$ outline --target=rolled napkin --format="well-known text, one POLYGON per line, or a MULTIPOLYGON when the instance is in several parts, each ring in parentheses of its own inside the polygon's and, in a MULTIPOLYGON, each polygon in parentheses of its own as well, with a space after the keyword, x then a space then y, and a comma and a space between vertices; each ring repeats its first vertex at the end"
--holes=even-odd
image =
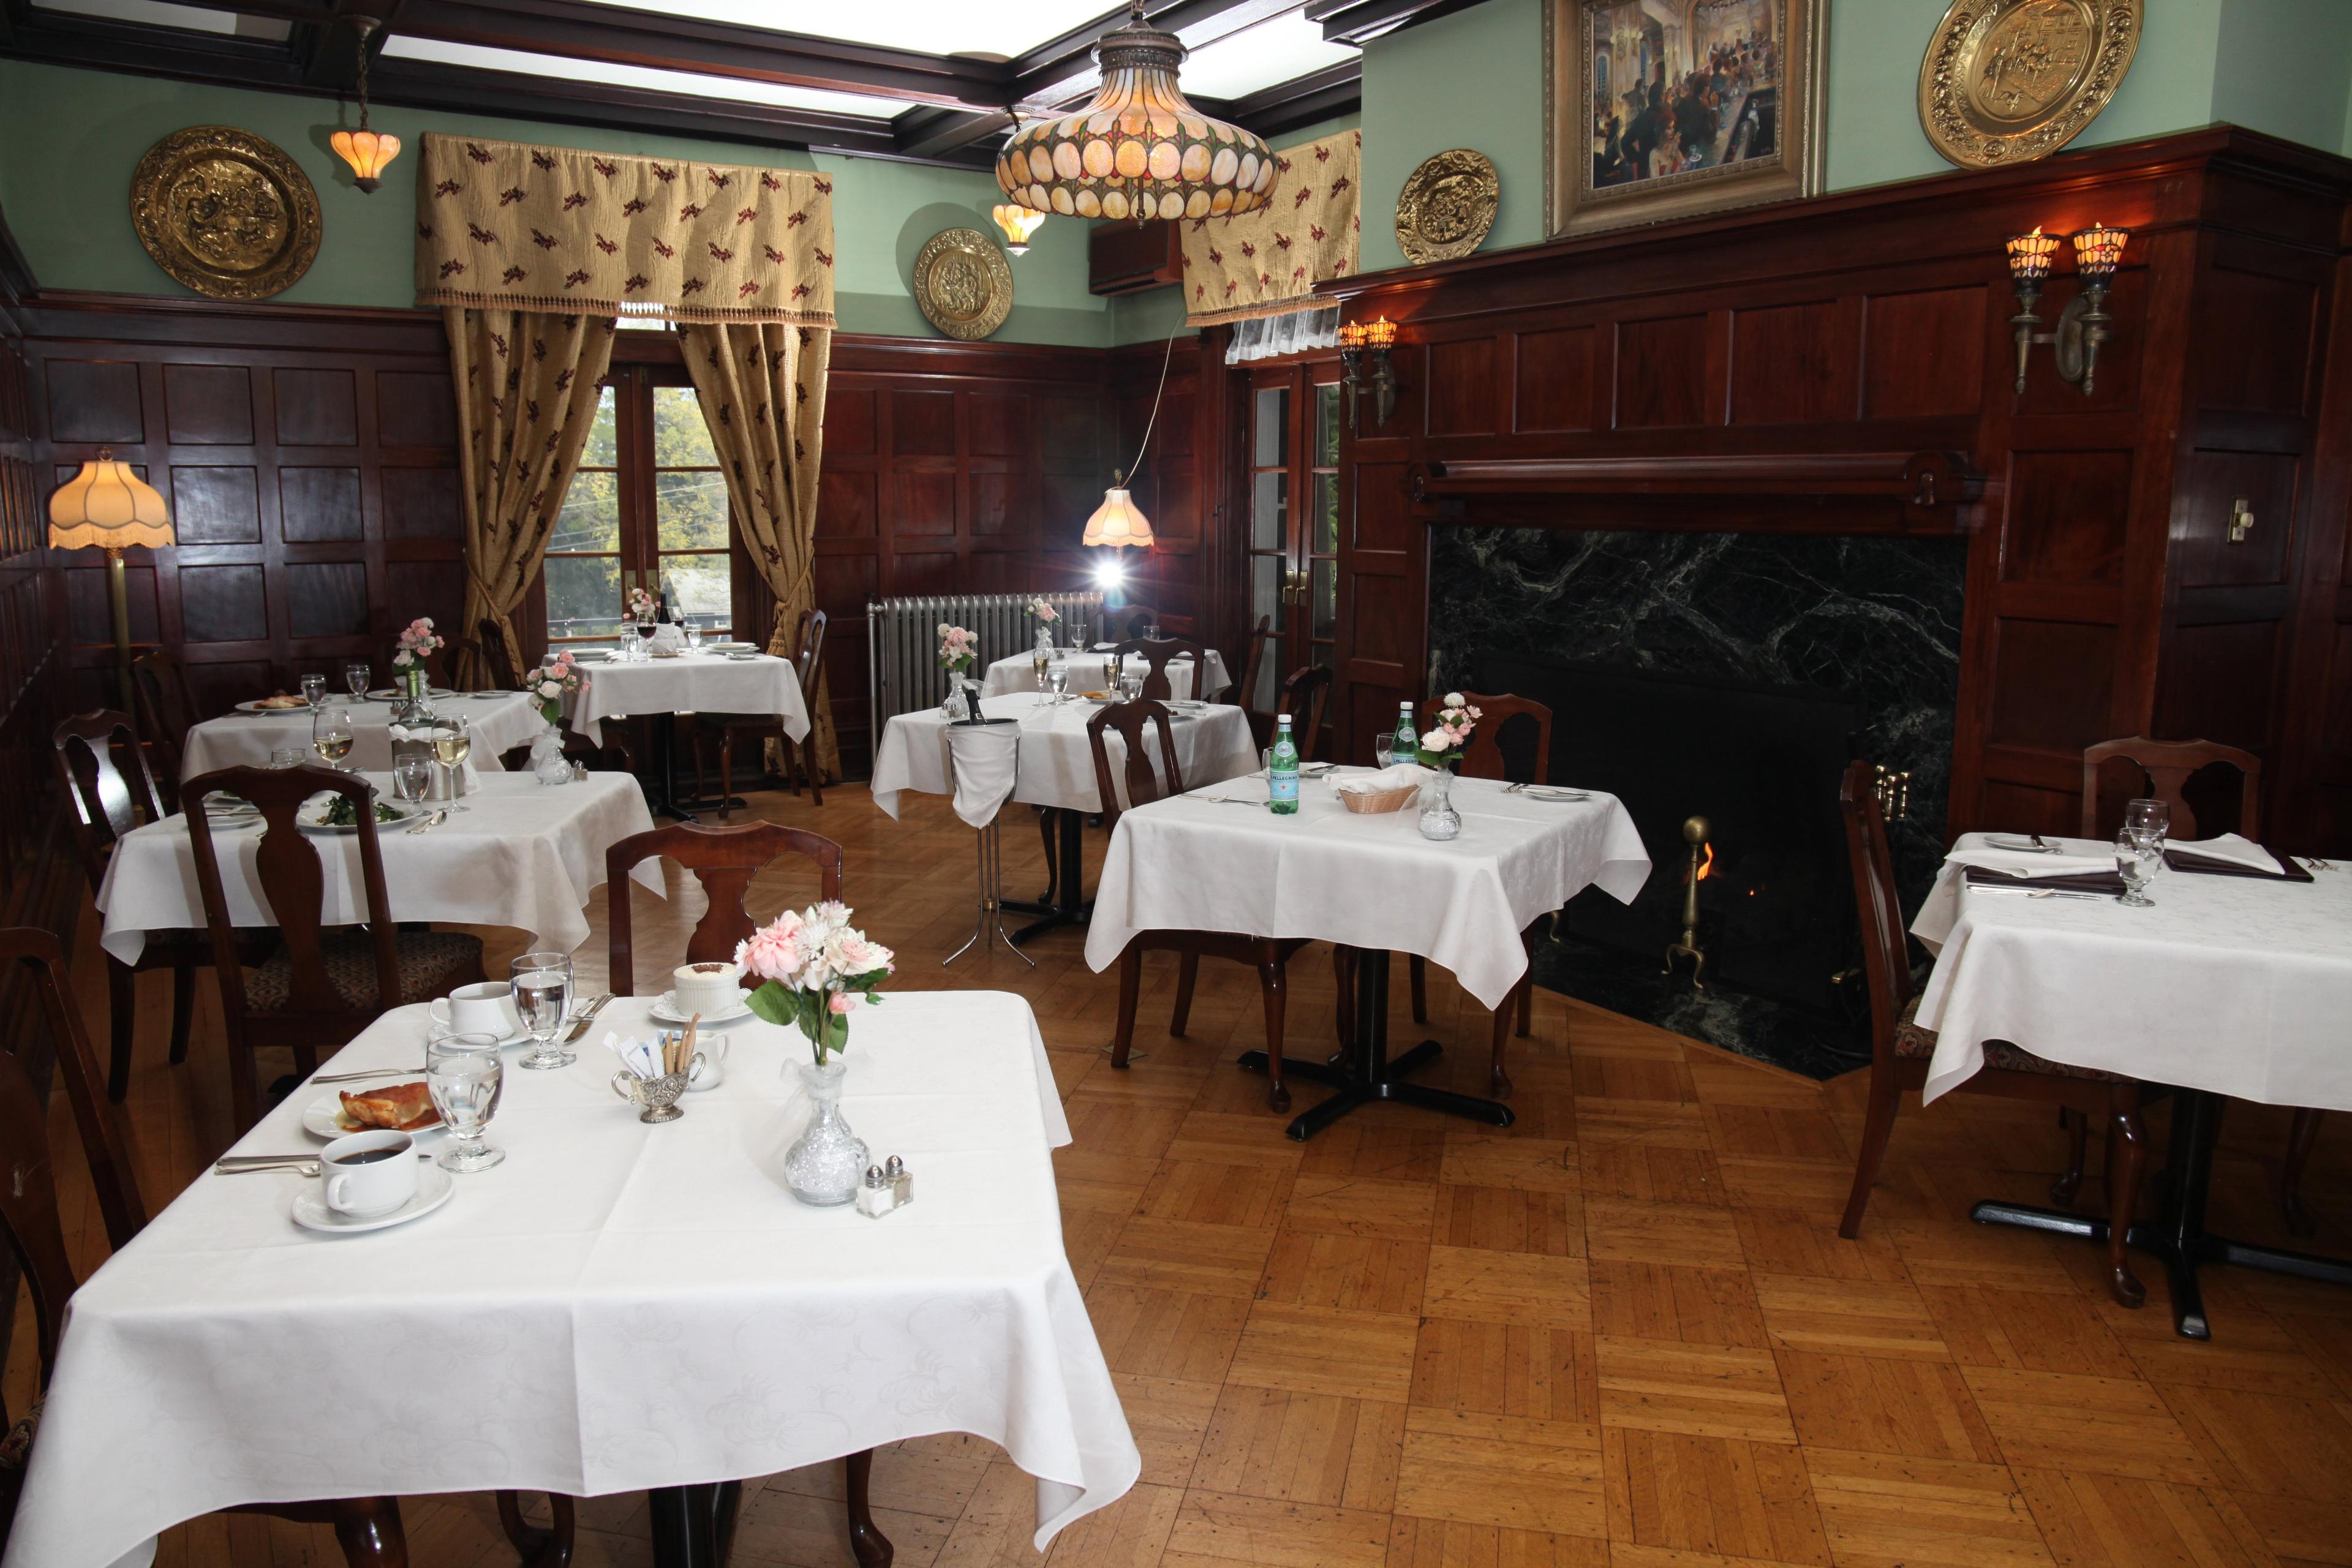
POLYGON ((2167 856, 2187 861, 2216 861, 2273 876, 2285 875, 2277 859, 2259 845, 2232 832, 2210 839, 2185 842, 2167 839, 2167 856))
POLYGON ((1979 846, 1954 849, 1947 856, 1947 864, 1996 872, 2021 879, 2041 879, 2116 871, 2116 861, 2110 853, 2096 856, 1999 849, 1979 846))
POLYGON ((1406 787, 1417 787, 1427 781, 1433 771, 1413 763, 1398 763, 1381 771, 1360 774, 1352 773, 1333 783, 1335 792, 1354 795, 1382 795, 1406 787))

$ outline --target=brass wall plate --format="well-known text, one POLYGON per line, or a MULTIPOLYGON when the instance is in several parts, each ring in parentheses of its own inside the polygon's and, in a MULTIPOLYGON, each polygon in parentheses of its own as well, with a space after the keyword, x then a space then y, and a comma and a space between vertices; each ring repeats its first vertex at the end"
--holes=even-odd
POLYGON ((919 251, 913 267, 913 287, 918 306, 931 323, 948 336, 967 341, 987 338, 1003 325, 1013 302, 1013 280, 1010 265, 1000 249, 984 234, 971 228, 952 228, 934 236, 919 251))
POLYGON ((248 132, 224 126, 196 126, 173 132, 155 143, 141 160, 131 181, 131 202, 133 225, 146 251, 170 277, 200 294, 220 300, 257 300, 278 295, 300 279, 316 258, 322 234, 317 192, 298 164, 275 144, 248 132))
POLYGON ((2056 152, 2083 132, 2112 99, 2132 63, 2142 27, 2144 0, 1954 0, 1937 26, 1921 67, 1916 100, 1923 129, 1940 155, 1961 167, 1982 168, 2032 161, 2056 152))
POLYGON ((1394 221, 1398 243, 1408 261, 1416 265, 1454 259, 1474 252, 1493 226, 1499 202, 1499 176, 1492 160, 1475 150, 1455 149, 1435 154, 1420 164, 1407 179, 1399 196, 1394 221))

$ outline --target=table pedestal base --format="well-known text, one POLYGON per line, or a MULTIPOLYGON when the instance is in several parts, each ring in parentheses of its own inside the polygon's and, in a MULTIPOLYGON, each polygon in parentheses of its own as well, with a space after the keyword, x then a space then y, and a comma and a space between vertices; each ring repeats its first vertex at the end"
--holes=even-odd
MULTIPOLYGON (((2212 1261, 2352 1287, 2352 1262, 2241 1243, 2208 1233, 2204 1226, 2212 1157, 2224 1100, 2208 1090, 2176 1090, 2168 1163, 2164 1173, 2161 1212, 2156 1223, 2132 1225, 2126 1244, 2158 1258, 2166 1266, 2178 1333, 2189 1339, 2209 1340, 2211 1334, 2196 1274, 2200 1266, 2212 1261)), ((2110 1236, 2107 1222, 2065 1212, 1987 1200, 1973 1206, 1970 1216, 1979 1223, 2007 1225, 2105 1244, 2110 1236)))
MULTIPOLYGON (((1389 957, 1387 951, 1361 950, 1356 955, 1357 981, 1355 1061, 1325 1063, 1285 1058, 1283 1074, 1332 1086, 1339 1091, 1292 1119, 1286 1131, 1290 1139, 1303 1141, 1368 1101, 1386 1101, 1412 1105, 1502 1127, 1513 1125, 1513 1111, 1502 1102, 1402 1081, 1401 1077, 1441 1058, 1444 1048, 1435 1039, 1425 1039, 1391 1061, 1387 1055, 1387 1004, 1389 957)), ((1265 1072, 1271 1067, 1266 1052, 1250 1050, 1237 1059, 1244 1069, 1265 1072)))
POLYGON ((1009 942, 1022 944, 1045 932, 1067 926, 1086 927, 1090 920, 1092 900, 1083 898, 1083 838, 1084 813, 1067 808, 1047 807, 1048 816, 1058 819, 1055 827, 1058 835, 1053 883, 1046 903, 1001 900, 1002 910, 1040 917, 1009 934, 1009 942))
MULTIPOLYGON (((648 1489, 655 1568, 725 1568, 740 1500, 741 1482, 730 1481, 648 1489)), ((870 1510, 871 1449, 845 1456, 849 1530, 852 1549, 859 1568, 890 1568, 896 1552, 892 1542, 877 1529, 870 1510)))

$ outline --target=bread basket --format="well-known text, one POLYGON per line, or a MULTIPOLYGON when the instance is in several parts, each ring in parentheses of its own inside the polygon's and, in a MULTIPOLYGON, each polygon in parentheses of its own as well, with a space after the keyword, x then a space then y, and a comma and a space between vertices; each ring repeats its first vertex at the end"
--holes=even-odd
POLYGON ((1392 813, 1402 809, 1420 795, 1421 785, 1417 784, 1409 784, 1397 788, 1376 793, 1363 792, 1334 791, 1348 811, 1358 814, 1371 815, 1392 813))

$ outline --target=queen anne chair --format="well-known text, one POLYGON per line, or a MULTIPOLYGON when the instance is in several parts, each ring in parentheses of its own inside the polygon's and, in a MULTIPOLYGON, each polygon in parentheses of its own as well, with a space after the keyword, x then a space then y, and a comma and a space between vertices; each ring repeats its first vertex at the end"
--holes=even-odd
POLYGON ((199 721, 200 714, 184 667, 167 648, 156 647, 133 660, 133 689, 140 726, 155 751, 165 805, 177 809, 178 787, 188 731, 199 721))
POLYGON ((721 816, 730 814, 732 768, 738 738, 778 743, 782 774, 797 796, 804 776, 815 805, 822 805, 822 768, 815 751, 814 718, 818 711, 828 619, 825 611, 812 608, 803 612, 796 626, 793 663, 804 711, 810 718, 813 729, 798 742, 784 732, 780 716, 770 714, 699 714, 693 734, 698 793, 701 787, 703 741, 709 734, 718 736, 721 816))
POLYGON ((841 846, 814 832, 762 822, 727 826, 677 824, 635 834, 610 847, 605 857, 609 917, 609 984, 619 994, 635 994, 633 925, 628 878, 643 860, 658 855, 674 860, 696 876, 707 897, 708 909, 691 934, 682 963, 731 961, 738 944, 756 929, 742 902, 752 879, 781 856, 796 853, 817 868, 822 900, 837 900, 843 896, 841 846))
MULTIPOLYGON (((1885 1155, 1902 1092, 1923 1087, 1937 1044, 1936 1033, 1918 1026, 1906 931, 1872 767, 1857 760, 1843 776, 1841 792, 1861 927, 1864 962, 1871 1004, 1872 1058, 1866 1113, 1850 1195, 1840 1226, 1841 1237, 1854 1239, 1885 1155)), ((2147 1141, 2138 1112, 2143 1092, 2138 1081, 2110 1073, 2049 1061, 2007 1041, 1987 1041, 1981 1046, 1985 1066, 1958 1088, 2060 1105, 2084 1119, 2102 1118, 2107 1124, 2108 1264, 2110 1290, 2120 1304, 2136 1309, 2144 1301, 2145 1290, 2129 1268, 2126 1240, 2141 1183, 2147 1141)), ((2080 1152, 2052 1191, 2067 1202, 2080 1179, 2080 1152)))
POLYGON ((1107 659, 1106 677, 1113 688, 1128 657, 1141 656, 1148 667, 1139 695, 1145 700, 1172 700, 1173 689, 1166 667, 1179 658, 1189 657, 1192 664, 1195 699, 1202 696, 1201 687, 1207 678, 1207 650, 1205 645, 1194 639, 1169 637, 1154 640, 1132 636, 1118 642, 1107 659))

